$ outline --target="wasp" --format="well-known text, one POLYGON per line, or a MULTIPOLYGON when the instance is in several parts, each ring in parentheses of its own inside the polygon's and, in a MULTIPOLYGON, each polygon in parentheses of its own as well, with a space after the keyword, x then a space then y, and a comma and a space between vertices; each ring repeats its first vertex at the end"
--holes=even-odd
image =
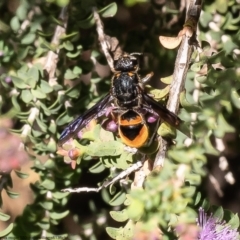
POLYGON ((125 53, 118 58, 118 59, 114 61, 113 78, 112 76, 111 87, 109 93, 100 100, 92 107, 73 121, 65 128, 60 136, 59 144, 60 146, 73 137, 92 120, 108 114, 106 112, 110 110, 112 118, 116 124, 119 135, 123 143, 131 147, 138 148, 148 145, 152 141, 148 141, 154 137, 156 131, 150 134, 149 126, 154 122, 165 121, 176 128, 180 124, 180 119, 175 114, 171 112, 144 91, 144 83, 148 81, 152 77, 152 73, 147 75, 142 79, 138 73, 139 71, 139 62, 136 55, 141 55, 138 53, 133 53, 129 54, 125 53))

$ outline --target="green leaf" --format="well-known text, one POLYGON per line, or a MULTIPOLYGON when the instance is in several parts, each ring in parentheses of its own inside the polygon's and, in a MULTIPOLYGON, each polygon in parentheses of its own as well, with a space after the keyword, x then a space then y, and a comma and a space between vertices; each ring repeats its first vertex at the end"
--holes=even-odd
POLYGON ((236 108, 240 109, 240 97, 236 89, 233 88, 231 92, 231 99, 235 107, 238 107, 236 108))
POLYGON ((53 91, 52 87, 51 87, 47 81, 41 80, 40 83, 40 88, 42 92, 47 94, 53 91))
POLYGON ((171 84, 173 79, 173 75, 168 76, 163 78, 160 78, 161 82, 162 82, 169 85, 170 84, 171 84))
POLYGON ((33 79, 34 82, 37 82, 39 78, 39 70, 35 67, 34 66, 30 68, 29 69, 27 73, 28 76, 32 79, 33 79))
POLYGON ((176 136, 176 129, 173 127, 168 123, 167 122, 163 122, 158 129, 157 134, 158 132, 158 136, 159 135, 166 138, 175 138, 176 136))
POLYGON ((61 213, 58 213, 54 212, 56 213, 53 212, 49 213, 50 217, 51 218, 57 220, 59 220, 65 217, 69 214, 69 210, 66 211, 61 213))
POLYGON ((191 112, 197 112, 201 111, 201 107, 196 104, 192 103, 194 104, 189 103, 189 101, 187 99, 186 95, 186 91, 182 91, 184 92, 181 92, 180 97, 180 102, 182 107, 187 110, 187 112, 193 113, 191 112))
POLYGON ((31 33, 31 32, 27 34, 21 39, 21 43, 25 45, 27 45, 33 43, 33 41, 34 41, 36 36, 35 33, 31 33))
POLYGON ((99 9, 99 14, 103 17, 107 18, 108 17, 112 17, 116 14, 117 10, 117 4, 114 2, 110 4, 100 10, 99 9))
POLYGON ((22 179, 25 179, 29 177, 29 174, 21 172, 22 171, 14 170, 17 176, 22 179))
POLYGON ((68 196, 69 194, 69 192, 56 192, 52 193, 53 198, 58 199, 62 199, 68 196))
POLYGON ((125 200, 126 198, 126 194, 123 192, 122 191, 118 192, 110 201, 109 204, 112 206, 118 206, 122 204, 125 200))
POLYGON ((131 203, 128 207, 127 209, 127 213, 130 219, 137 221, 140 219, 144 212, 144 206, 143 202, 137 199, 131 199, 131 203))
POLYGON ((126 209, 125 209, 121 211, 110 211, 110 215, 115 221, 119 222, 123 222, 127 220, 128 218, 128 214, 126 209))
POLYGON ((80 67, 76 66, 73 68, 73 73, 77 75, 80 75, 82 73, 82 69, 80 67))
POLYGON ((8 221, 10 218, 10 216, 1 212, 0 213, 0 220, 3 221, 8 221))
POLYGON ((39 205, 43 208, 47 210, 52 210, 53 208, 53 202, 49 201, 44 201, 46 202, 40 202, 39 205))
MULTIPOLYGON (((106 231, 111 238, 116 239, 117 239, 117 237, 121 231, 124 231, 122 230, 124 229, 120 228, 106 227, 106 231)), ((121 240, 120 238, 119 240, 121 240)))
POLYGON ((20 4, 18 8, 17 7, 16 16, 22 21, 24 21, 27 17, 27 9, 26 4, 20 4))
POLYGON ((52 169, 56 168, 56 164, 52 159, 48 159, 43 165, 46 169, 52 169))
POLYGON ((23 101, 23 102, 27 103, 31 103, 29 102, 33 99, 33 95, 32 95, 30 90, 26 89, 28 90, 22 90, 21 95, 22 96, 20 96, 23 101))
POLYGON ((80 89, 81 85, 82 84, 79 84, 73 87, 74 88, 69 88, 65 93, 65 95, 71 98, 78 98, 80 94, 81 88, 80 89))
POLYGON ((13 224, 12 222, 8 227, 0 232, 0 237, 3 237, 9 234, 12 230, 14 225, 13 224))
POLYGON ((123 229, 123 234, 125 238, 126 236, 126 239, 132 239, 132 238, 134 234, 134 225, 132 220, 129 220, 128 222, 123 229))
POLYGON ((214 211, 213 217, 217 219, 222 220, 224 216, 224 211, 222 207, 218 207, 215 212, 214 211))
POLYGON ((240 224, 238 214, 235 214, 230 220, 228 223, 231 227, 233 229, 238 229, 240 224))
POLYGON ((46 189, 49 190, 53 190, 55 187, 55 182, 49 179, 44 179, 46 180, 42 181, 40 185, 46 189))
POLYGON ((6 191, 7 195, 11 198, 14 199, 18 198, 20 194, 18 193, 7 190, 6 191))
POLYGON ((194 203, 195 206, 198 205, 201 200, 201 196, 202 198, 201 193, 202 192, 198 192, 194 203))
POLYGON ((28 88, 28 85, 20 78, 13 76, 11 76, 12 81, 15 87, 20 89, 24 89, 28 88))
POLYGON ((33 96, 39 99, 45 99, 47 97, 45 93, 43 93, 41 89, 38 87, 35 89, 31 89, 31 92, 33 96))
POLYGON ((38 125, 43 132, 47 132, 46 131, 48 127, 47 125, 38 118, 35 119, 38 125))
POLYGON ((89 171, 92 173, 99 173, 104 171, 105 169, 104 163, 103 165, 101 161, 99 161, 99 162, 90 168, 89 171))
POLYGON ((86 18, 86 19, 78 21, 77 23, 79 26, 80 27, 84 29, 86 29, 92 27, 94 25, 94 21, 93 14, 90 14, 89 17, 86 18))
POLYGON ((75 48, 74 47, 73 44, 69 41, 64 41, 63 46, 66 50, 71 51, 75 48))
POLYGON ((79 75, 74 73, 71 69, 67 69, 67 70, 64 75, 65 80, 66 79, 70 79, 69 80, 75 79, 79 77, 79 75))
POLYGON ((15 16, 11 19, 10 24, 10 25, 13 31, 17 32, 20 28, 20 24, 19 20, 17 16, 15 16))
POLYGON ((41 221, 39 221, 35 224, 38 226, 43 230, 48 230, 50 228, 50 224, 49 221, 45 220, 46 221, 43 220, 41 221))
MULTIPOLYGON (((113 142, 100 142, 96 141, 98 142, 92 142, 88 145, 86 149, 86 153, 90 156, 100 156, 98 157, 105 156, 117 156, 121 154, 123 152, 124 146, 121 142, 111 141, 113 142)), ((84 146, 79 145, 79 149, 80 148, 84 146)))

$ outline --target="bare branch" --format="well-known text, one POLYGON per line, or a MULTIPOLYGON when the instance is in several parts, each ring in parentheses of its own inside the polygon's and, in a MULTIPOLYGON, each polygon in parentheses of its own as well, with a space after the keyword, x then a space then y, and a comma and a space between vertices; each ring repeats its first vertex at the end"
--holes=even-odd
POLYGON ((76 193, 83 192, 99 192, 101 189, 106 188, 111 185, 119 181, 119 180, 124 178, 133 172, 137 170, 142 167, 143 164, 142 161, 139 161, 137 162, 125 170, 123 171, 114 178, 109 181, 105 181, 99 188, 92 188, 84 187, 72 189, 73 188, 68 188, 61 190, 64 192, 78 192, 76 193))
MULTIPOLYGON (((185 30, 179 50, 176 58, 172 84, 171 85, 169 95, 169 99, 167 104, 167 108, 174 113, 178 113, 179 108, 179 104, 180 94, 184 89, 185 81, 194 45, 196 45, 196 30, 201 10, 202 0, 191 0, 188 9, 186 16, 186 21, 184 25, 185 30)), ((166 156, 168 148, 168 144, 166 140, 158 138, 161 144, 154 163, 154 169, 157 170, 163 166, 166 156)))
MULTIPOLYGON (((50 86, 54 86, 56 83, 56 79, 55 74, 57 66, 59 49, 55 52, 51 51, 49 51, 46 57, 44 69, 48 72, 49 76, 49 82, 50 86)), ((67 7, 63 7, 59 17, 63 22, 63 26, 58 25, 55 30, 55 32, 51 42, 52 45, 58 46, 60 42, 60 37, 66 32, 68 17, 67 11, 67 7)))

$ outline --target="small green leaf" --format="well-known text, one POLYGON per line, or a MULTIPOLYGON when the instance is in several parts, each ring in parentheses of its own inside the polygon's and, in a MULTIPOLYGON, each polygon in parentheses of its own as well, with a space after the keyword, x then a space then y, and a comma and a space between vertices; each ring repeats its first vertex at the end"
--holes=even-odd
POLYGON ((36 67, 33 67, 29 68, 29 69, 27 73, 28 76, 36 82, 38 81, 39 77, 39 72, 37 68, 36 67))
POLYGON ((78 85, 72 88, 70 88, 65 92, 65 96, 66 95, 71 98, 77 98, 79 97, 81 88, 80 89, 81 85, 82 84, 78 84, 78 85))
POLYGON ((36 36, 35 33, 31 33, 31 32, 27 34, 21 39, 21 43, 25 45, 27 45, 33 43, 33 41, 34 41, 36 36))
POLYGON ((55 187, 55 182, 49 179, 45 179, 45 180, 41 182, 41 186, 48 190, 53 190, 55 187))
MULTIPOLYGON (((117 141, 109 142, 100 142, 96 141, 98 142, 92 142, 88 145, 86 149, 86 153, 90 156, 100 156, 98 157, 105 156, 117 156, 121 154, 123 152, 124 146, 121 142, 115 142, 117 141)), ((81 148, 81 144, 79 147, 81 148)))
POLYGON ((238 214, 235 214, 230 220, 228 223, 231 227, 233 229, 238 229, 239 227, 239 223, 240 225, 238 214))
POLYGON ((44 122, 43 124, 43 120, 42 122, 39 118, 37 118, 35 119, 38 125, 43 132, 47 132, 46 131, 48 127, 44 122))
POLYGON ((222 207, 221 206, 217 208, 213 215, 213 217, 217 219, 222 220, 224 216, 224 211, 222 207))
POLYGON ((80 27, 84 29, 86 29, 92 27, 94 25, 94 21, 93 14, 90 14, 89 17, 86 18, 86 19, 78 21, 77 23, 79 26, 80 27))
POLYGON ((126 239, 132 239, 132 238, 134 234, 134 225, 132 220, 129 220, 126 225, 125 225, 123 229, 123 234, 125 238, 126 236, 126 239))
POLYGON ((20 96, 23 101, 23 102, 28 103, 33 99, 33 95, 32 95, 30 90, 26 89, 27 90, 22 90, 21 95, 22 96, 20 96))
POLYGON ((202 192, 198 192, 194 203, 195 206, 198 205, 201 200, 201 196, 202 198, 201 193, 202 192))
POLYGON ((56 168, 56 164, 55 163, 52 159, 48 159, 43 165, 46 169, 52 169, 56 168))
POLYGON ((232 89, 231 94, 231 99, 235 107, 238 107, 236 108, 240 109, 240 97, 236 89, 232 89))
POLYGON ((1 212, 0 213, 0 220, 3 221, 8 221, 10 218, 10 216, 1 212))
POLYGON ((128 214, 126 209, 125 209, 121 211, 110 211, 110 215, 115 221, 119 222, 123 222, 127 220, 128 218, 128 214))
POLYGON ((131 199, 131 203, 129 207, 128 205, 127 212, 127 213, 130 219, 138 221, 140 219, 144 212, 144 206, 143 202, 142 202, 139 200, 135 199, 131 199))
POLYGON ((59 220, 65 217, 69 214, 69 210, 66 211, 61 213, 58 213, 54 212, 56 213, 53 212, 49 213, 50 217, 51 218, 57 220, 59 220))
POLYGON ((169 124, 170 123, 164 122, 163 122, 158 129, 157 133, 159 134, 157 135, 167 138, 175 138, 176 136, 176 129, 169 124))
MULTIPOLYGON (((120 231, 124 231, 122 230, 124 229, 120 228, 106 227, 106 231, 111 238, 116 239, 117 239, 118 234, 119 236, 120 231)), ((123 239, 118 239, 121 240, 123 239)))
POLYGON ((80 76, 78 74, 74 74, 72 70, 71 69, 67 69, 67 70, 64 75, 64 78, 67 79, 71 80, 74 79, 78 78, 80 76))
POLYGON ((116 14, 117 10, 117 4, 114 2, 110 4, 100 10, 99 9, 99 14, 103 17, 107 18, 108 17, 112 17, 116 14))
POLYGON ((104 171, 105 169, 104 163, 103 165, 101 161, 99 161, 99 162, 90 168, 89 171, 92 173, 99 173, 104 171))
POLYGON ((20 194, 18 194, 18 193, 7 190, 6 191, 7 195, 11 198, 14 199, 18 198, 20 194))
POLYGON ((170 75, 170 76, 162 78, 160 78, 161 82, 162 82, 169 85, 170 84, 171 84, 173 79, 173 75, 170 75))
POLYGON ((73 44, 69 41, 64 41, 63 46, 66 50, 71 51, 75 48, 74 47, 73 44))
POLYGON ((69 192, 56 192, 52 193, 53 198, 58 199, 62 199, 68 196, 69 194, 69 192))
POLYGON ((82 69, 80 67, 76 66, 73 68, 73 73, 77 75, 80 75, 82 73, 82 69))
POLYGON ((121 191, 122 192, 117 193, 110 201, 109 204, 112 206, 118 206, 122 204, 125 200, 126 199, 126 195, 125 193, 121 191))
POLYGON ((47 201, 43 202, 40 202, 39 205, 43 207, 42 208, 46 209, 47 210, 52 210, 53 208, 53 202, 47 201))
POLYGON ((40 88, 42 92, 47 94, 53 91, 52 87, 48 84, 49 83, 43 80, 41 80, 40 83, 40 88))
POLYGON ((15 87, 20 89, 24 89, 28 88, 28 85, 20 78, 13 76, 11 76, 12 81, 15 87))
POLYGON ((25 20, 27 17, 27 9, 26 4, 20 4, 18 8, 17 7, 16 15, 21 21, 25 20))
POLYGON ((38 87, 35 89, 31 89, 31 92, 33 96, 39 99, 44 99, 48 96, 46 94, 42 92, 42 90, 38 87))
POLYGON ((22 171, 14 170, 17 176, 22 179, 25 179, 29 177, 29 174, 21 172, 22 171))
POLYGON ((182 107, 187 110, 187 112, 193 113, 191 112, 197 112, 201 111, 201 107, 196 104, 192 103, 194 104, 189 103, 189 101, 187 99, 186 95, 186 91, 182 91, 184 92, 181 92, 180 97, 180 102, 182 107))
POLYGON ((13 224, 12 222, 8 227, 0 232, 0 237, 3 237, 9 234, 12 230, 14 225, 13 224))
POLYGON ((49 221, 39 221, 35 224, 38 226, 43 230, 48 230, 50 228, 50 224, 49 221))
POLYGON ((15 16, 11 19, 10 24, 10 25, 13 31, 17 32, 18 31, 20 27, 20 24, 19 20, 17 16, 15 16))

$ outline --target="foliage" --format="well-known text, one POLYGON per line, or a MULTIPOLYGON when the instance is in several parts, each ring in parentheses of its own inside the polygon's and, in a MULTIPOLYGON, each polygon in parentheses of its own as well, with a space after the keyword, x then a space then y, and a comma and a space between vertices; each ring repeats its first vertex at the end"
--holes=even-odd
MULTIPOLYGON (((64 146, 65 152, 57 147, 59 136, 65 125, 72 121, 74 117, 96 103, 110 88, 111 75, 99 73, 96 62, 101 63, 100 68, 108 65, 99 47, 91 7, 97 7, 105 25, 105 31, 108 35, 117 37, 126 52, 143 52, 150 56, 141 70, 142 75, 154 70, 155 80, 160 77, 166 77, 172 74, 175 60, 175 51, 162 48, 157 38, 160 34, 177 36, 184 22, 178 1, 171 1, 162 3, 141 1, 119 1, 115 4, 111 1, 85 1, 73 0, 68 6, 68 19, 58 19, 62 7, 70 1, 29 1, 23 0, 10 6, 5 2, 0 3, 2 18, 0 24, 0 61, 1 67, 0 86, 0 110, 2 116, 14 118, 14 127, 11 131, 20 136, 34 164, 33 168, 39 175, 40 181, 32 185, 35 199, 33 204, 27 206, 22 216, 1 233, 0 236, 35 238, 60 236, 64 238, 68 235, 65 229, 60 227, 61 221, 71 210, 73 215, 79 212, 79 206, 72 208, 68 205, 70 194, 60 191, 65 188, 78 186, 78 180, 81 176, 86 178, 85 187, 91 187, 87 184, 96 178, 94 184, 101 183, 107 179, 115 177, 121 170, 125 170, 142 157, 139 153, 128 151, 116 135, 104 130, 99 124, 91 126, 83 133, 81 142, 74 141, 74 145, 79 150, 76 169, 71 169, 56 152, 65 154, 65 161, 74 164, 75 160, 69 160, 69 146, 64 146), (57 26, 63 26, 67 21, 67 30, 61 37, 56 45, 52 40, 57 26), (48 69, 54 69, 54 62, 47 62, 48 53, 57 53, 57 64, 53 77, 48 69), (119 15, 130 14, 128 29, 119 15), (103 18, 116 15, 117 8, 121 13, 114 18, 103 18), (95 175, 86 176, 85 171, 95 175)), ((195 49, 186 81, 186 90, 180 98, 181 105, 180 118, 184 121, 192 136, 191 143, 186 135, 178 131, 175 143, 171 147, 161 172, 152 172, 147 178, 142 189, 130 189, 131 178, 102 190, 100 207, 93 199, 88 200, 90 205, 88 215, 97 220, 93 222, 79 213, 78 219, 70 215, 78 225, 82 225, 82 229, 91 229, 91 235, 82 230, 81 237, 97 240, 107 225, 107 232, 113 239, 131 239, 135 233, 137 223, 144 223, 141 231, 152 231, 159 227, 164 235, 164 239, 173 239, 176 234, 174 230, 179 223, 194 224, 197 215, 196 210, 201 206, 205 207, 208 197, 201 188, 203 185, 202 178, 209 173, 205 167, 212 157, 227 156, 227 152, 239 157, 239 110, 240 106, 239 93, 240 86, 239 77, 239 4, 234 0, 224 1, 204 1, 199 27, 199 41, 202 51, 195 49), (108 221, 102 222, 98 221, 103 215, 106 220, 111 205, 110 217, 121 224, 111 227, 108 221), (224 149, 218 147, 219 138, 224 144, 224 149), (231 137, 227 143, 226 136, 231 133, 231 137), (83 219, 90 224, 81 224, 83 219)), ((1 190, 5 189, 10 197, 17 197, 17 193, 11 192, 11 178, 9 173, 1 173, 1 190)), ((149 88, 162 101, 166 100, 169 89, 167 85, 162 91, 149 88)), ((238 216, 229 214, 231 226, 236 229, 239 225, 238 216)), ((142 149, 153 160, 155 151, 142 149)), ((7 221, 9 216, 1 212, 0 221, 7 221)), ((22 178, 26 177, 25 173, 16 170, 17 175, 22 178)), ((169 84, 172 78, 163 78, 162 81, 169 84)), ((69 232, 69 239, 75 237, 69 232)))

